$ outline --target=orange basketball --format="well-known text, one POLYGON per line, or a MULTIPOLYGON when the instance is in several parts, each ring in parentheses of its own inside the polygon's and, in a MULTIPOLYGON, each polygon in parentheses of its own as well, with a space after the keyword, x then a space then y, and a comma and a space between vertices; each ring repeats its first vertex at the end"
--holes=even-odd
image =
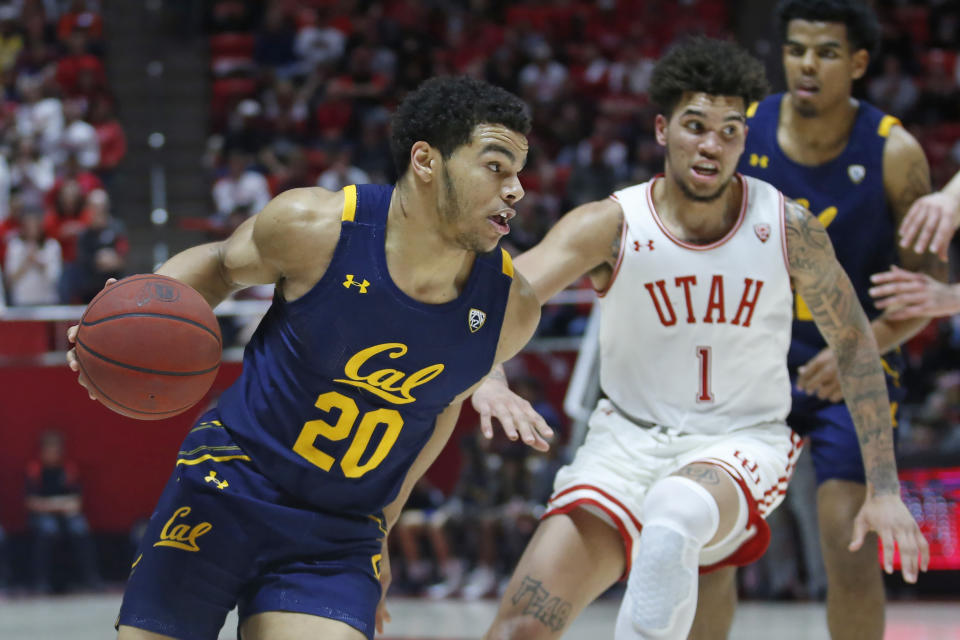
POLYGON ((143 420, 156 420, 171 417, 188 409, 202 399, 212 384, 219 368, 222 346, 220 330, 211 308, 198 292, 176 279, 154 274, 128 276, 101 291, 88 305, 80 321, 76 344, 76 353, 82 373, 98 399, 109 408, 123 415, 143 420))

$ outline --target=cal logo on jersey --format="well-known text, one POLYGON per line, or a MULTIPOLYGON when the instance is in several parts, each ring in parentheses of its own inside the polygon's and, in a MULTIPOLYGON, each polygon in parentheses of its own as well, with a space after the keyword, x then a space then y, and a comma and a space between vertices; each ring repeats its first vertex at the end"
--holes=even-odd
POLYGON ((443 364, 430 365, 410 374, 396 369, 386 368, 371 371, 364 366, 370 359, 384 352, 391 359, 401 358, 407 353, 408 347, 401 343, 385 343, 366 348, 358 352, 348 360, 344 368, 345 378, 335 379, 334 381, 363 389, 393 404, 407 404, 417 401, 412 394, 413 389, 435 379, 445 368, 443 364))
POLYGON ((851 181, 855 184, 862 182, 866 174, 866 168, 860 164, 848 165, 848 175, 851 181))
POLYGON ((475 333, 484 325, 486 318, 486 313, 481 310, 474 308, 470 308, 468 315, 468 325, 471 333, 475 333))

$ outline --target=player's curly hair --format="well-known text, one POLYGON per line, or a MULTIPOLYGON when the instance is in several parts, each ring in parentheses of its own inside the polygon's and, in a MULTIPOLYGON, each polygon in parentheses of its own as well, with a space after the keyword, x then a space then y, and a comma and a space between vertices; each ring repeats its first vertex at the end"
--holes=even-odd
POLYGON ((652 76, 649 94, 652 101, 668 118, 685 92, 702 92, 710 95, 742 97, 746 106, 764 97, 770 89, 761 62, 733 42, 702 37, 694 37, 685 40, 671 48, 656 64, 652 76))
POLYGON ((846 26, 848 39, 854 52, 865 48, 872 56, 878 47, 881 32, 877 16, 865 0, 780 0, 776 12, 781 40, 786 40, 788 26, 790 21, 796 19, 821 22, 841 23, 846 26))
POLYGON ((402 176, 409 166, 411 145, 421 140, 440 150, 444 158, 449 158, 457 147, 469 142, 474 127, 480 124, 499 124, 526 136, 532 126, 529 108, 521 99, 506 90, 467 76, 441 76, 427 80, 404 98, 392 118, 391 150, 398 176, 402 176))

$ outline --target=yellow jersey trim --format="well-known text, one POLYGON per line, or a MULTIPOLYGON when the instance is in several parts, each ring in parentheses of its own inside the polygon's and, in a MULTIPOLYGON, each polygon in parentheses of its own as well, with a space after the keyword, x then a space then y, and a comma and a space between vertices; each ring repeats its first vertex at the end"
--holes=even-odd
POLYGON ((888 137, 893 126, 901 124, 901 121, 896 117, 889 115, 885 115, 881 120, 877 131, 878 135, 885 138, 888 137))
POLYGON ((206 454, 196 459, 178 459, 175 465, 195 465, 208 460, 215 462, 221 462, 235 460, 250 461, 250 457, 246 455, 216 456, 210 454, 206 454))
POLYGON ((354 221, 355 217, 357 202, 357 196, 356 185, 348 185, 343 188, 344 198, 344 202, 341 220, 344 221, 354 221))
POLYGON ((502 253, 502 270, 504 274, 511 278, 515 277, 514 276, 514 270, 511 257, 505 249, 501 249, 502 253))
POLYGON ((754 117, 758 108, 759 102, 755 101, 749 105, 746 112, 746 118, 750 118, 754 117))

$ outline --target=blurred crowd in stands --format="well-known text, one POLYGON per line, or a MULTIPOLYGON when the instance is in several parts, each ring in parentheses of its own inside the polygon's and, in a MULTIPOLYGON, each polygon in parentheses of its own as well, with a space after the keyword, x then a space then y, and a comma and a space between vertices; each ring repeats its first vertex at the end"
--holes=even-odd
POLYGON ((103 59, 107 49, 98 0, 8 0, 0 2, 0 261, 7 305, 28 305, 87 302, 100 289, 106 278, 123 274, 129 245, 122 224, 111 216, 109 190, 112 174, 127 152, 124 131, 115 114, 115 103, 107 82, 103 59))

